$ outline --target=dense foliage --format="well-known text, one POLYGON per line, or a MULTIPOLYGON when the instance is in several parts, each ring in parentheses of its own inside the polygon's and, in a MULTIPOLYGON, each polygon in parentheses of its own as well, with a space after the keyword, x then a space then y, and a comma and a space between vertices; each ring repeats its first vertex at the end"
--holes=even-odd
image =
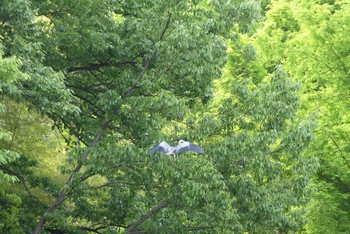
POLYGON ((0 233, 175 233, 192 232, 215 233, 345 233, 349 226, 349 165, 347 151, 347 76, 348 56, 346 23, 350 20, 350 5, 345 1, 236 1, 206 0, 186 1, 138 0, 134 1, 100 0, 61 1, 37 0, 2 0, 0 7, 0 233), (192 141, 206 149, 203 155, 186 152, 174 158, 158 153, 148 156, 148 150, 162 139, 174 145, 180 139, 192 141))
POLYGON ((348 115, 347 111, 349 107, 348 94, 349 62, 350 55, 348 45, 350 41, 349 37, 350 5, 348 1, 291 1, 287 2, 281 1, 274 1, 267 14, 267 19, 265 24, 257 35, 257 41, 261 50, 261 57, 267 67, 272 67, 276 64, 281 64, 292 77, 303 82, 302 103, 304 111, 316 111, 319 118, 314 140, 307 152, 308 157, 317 157, 320 165, 317 173, 314 187, 317 191, 309 208, 308 222, 305 230, 310 233, 347 233, 350 226, 349 214, 350 208, 350 168, 348 151, 349 127, 348 115))

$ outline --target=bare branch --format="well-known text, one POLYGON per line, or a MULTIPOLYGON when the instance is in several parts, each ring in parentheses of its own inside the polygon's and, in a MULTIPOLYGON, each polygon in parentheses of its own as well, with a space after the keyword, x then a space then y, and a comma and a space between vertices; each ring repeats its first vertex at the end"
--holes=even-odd
POLYGON ((107 187, 113 187, 117 186, 126 187, 138 185, 142 185, 141 184, 137 184, 125 182, 119 181, 113 181, 115 182, 110 182, 103 184, 94 186, 90 186, 83 189, 84 190, 96 190, 107 187))
POLYGON ((187 231, 193 231, 206 230, 210 230, 214 228, 210 226, 199 226, 197 227, 189 227, 186 229, 184 230, 187 231))
MULTIPOLYGON (((340 148, 338 144, 333 138, 334 137, 330 137, 333 142, 335 145, 340 154, 341 158, 342 158, 349 169, 350 169, 350 165, 349 161, 343 153, 343 152, 340 148)), ((349 155, 346 151, 345 153, 349 156, 349 155)))
POLYGON ((129 228, 125 231, 128 233, 134 233, 134 230, 140 225, 155 214, 162 209, 168 207, 169 203, 168 201, 164 201, 164 202, 154 208, 144 215, 137 221, 129 226, 129 228))
POLYGON ((133 61, 124 61, 126 62, 108 63, 109 62, 96 64, 91 64, 84 66, 72 67, 67 69, 66 72, 69 73, 77 71, 91 71, 98 70, 104 67, 119 67, 127 65, 134 65, 137 63, 133 61))
POLYGON ((81 230, 91 232, 98 233, 102 233, 99 231, 108 227, 116 227, 121 228, 119 227, 125 228, 126 228, 126 227, 122 225, 119 225, 111 223, 109 224, 100 224, 95 227, 91 226, 92 227, 80 227, 81 230))
MULTIPOLYGON (((135 90, 135 88, 138 84, 138 83, 142 78, 145 73, 148 69, 150 65, 155 57, 157 52, 157 48, 155 48, 152 53, 151 55, 143 67, 143 68, 134 82, 134 83, 127 91, 124 96, 128 96, 129 95, 135 90)), ((171 18, 171 13, 169 13, 166 23, 166 24, 162 31, 160 36, 160 40, 162 40, 169 26, 171 18)))
POLYGON ((338 177, 335 179, 331 178, 331 177, 320 172, 318 174, 320 178, 332 184, 337 188, 343 192, 348 193, 350 193, 350 185, 344 182, 338 177))
POLYGON ((4 171, 8 174, 15 176, 19 179, 26 191, 31 200, 33 200, 33 197, 28 187, 24 176, 23 176, 19 173, 15 171, 5 167, 1 165, 0 166, 0 170, 4 171))

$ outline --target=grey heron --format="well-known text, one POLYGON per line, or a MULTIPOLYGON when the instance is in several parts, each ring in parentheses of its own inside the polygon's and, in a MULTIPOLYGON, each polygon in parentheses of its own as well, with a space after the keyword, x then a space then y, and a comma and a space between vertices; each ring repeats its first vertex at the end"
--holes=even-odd
POLYGON ((176 155, 181 153, 185 151, 191 151, 199 153, 204 153, 204 150, 200 147, 199 146, 189 142, 188 141, 180 140, 178 145, 173 147, 174 146, 170 146, 167 142, 163 141, 157 145, 152 148, 149 152, 149 154, 153 154, 154 152, 159 151, 164 153, 167 155, 173 154, 175 158, 176 155))

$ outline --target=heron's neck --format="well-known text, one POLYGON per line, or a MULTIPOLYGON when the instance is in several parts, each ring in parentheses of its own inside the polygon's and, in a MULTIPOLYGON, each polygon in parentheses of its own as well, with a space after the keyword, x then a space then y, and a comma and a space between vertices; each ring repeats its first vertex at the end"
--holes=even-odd
POLYGON ((173 154, 175 156, 176 153, 175 152, 176 148, 174 147, 166 154, 168 155, 173 154))

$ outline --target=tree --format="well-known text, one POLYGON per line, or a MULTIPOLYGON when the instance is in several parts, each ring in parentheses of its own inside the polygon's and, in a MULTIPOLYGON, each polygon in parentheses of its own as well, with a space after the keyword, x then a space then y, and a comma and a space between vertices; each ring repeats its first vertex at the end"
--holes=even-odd
POLYGON ((349 228, 349 222, 347 218, 349 214, 349 168, 347 152, 348 145, 347 140, 349 131, 347 110, 349 106, 347 98, 348 94, 348 61, 349 57, 348 42, 348 29, 343 26, 349 23, 349 5, 347 1, 292 1, 288 2, 275 1, 268 12, 264 27, 257 36, 257 40, 266 64, 272 66, 277 63, 281 63, 294 78, 303 82, 303 107, 306 111, 317 110, 319 117, 319 122, 315 138, 307 154, 311 157, 318 156, 320 165, 315 182, 317 191, 311 204, 306 227, 306 232, 313 233, 346 233, 349 228))
MULTIPOLYGON (((1 146, 0 155, 0 194, 1 192, 0 201, 1 207, 0 220, 1 220, 0 227, 0 231, 3 232, 9 231, 18 225, 18 207, 21 202, 20 198, 14 194, 11 194, 7 192, 9 186, 18 180, 18 178, 7 170, 6 169, 7 165, 19 159, 19 154, 15 151, 10 149, 6 149, 1 146)), ((12 93, 16 92, 16 89, 14 83, 20 81, 21 79, 25 79, 25 75, 19 71, 18 66, 20 65, 20 61, 15 58, 3 58, 2 47, 0 43, 0 92, 2 95, 5 89, 12 93)), ((10 142, 12 138, 11 132, 4 130, 4 124, 0 121, 0 142, 10 142)), ((0 115, 5 111, 5 106, 0 102, 0 115)))
POLYGON ((230 47, 228 61, 222 78, 216 82, 216 90, 211 109, 195 118, 189 119, 189 126, 193 125, 193 133, 198 132, 202 133, 213 162, 217 169, 223 177, 231 197, 231 205, 236 210, 241 232, 264 233, 296 232, 301 230, 305 221, 305 205, 309 203, 310 193, 309 183, 316 166, 314 160, 305 158, 304 152, 311 140, 314 123, 312 118, 302 120, 298 117, 299 101, 299 87, 297 82, 291 80, 281 67, 277 66, 272 73, 266 71, 256 56, 254 48, 247 38, 243 37, 232 42, 230 47))
MULTIPOLYGON (((28 227, 36 225, 33 233, 46 232, 50 233, 65 232, 73 233, 158 232, 165 233, 195 231, 230 233, 256 232, 261 233, 300 231, 303 221, 304 206, 308 200, 310 175, 315 167, 313 161, 304 158, 303 153, 311 138, 312 120, 298 118, 298 87, 276 63, 265 69, 256 57, 254 49, 239 33, 252 33, 254 23, 260 19, 260 5, 255 1, 144 1, 83 0, 78 2, 66 1, 4 1, 0 2, 1 18, 0 34, 6 60, 17 58, 16 70, 8 74, 11 79, 20 73, 24 78, 3 88, 4 104, 16 106, 2 116, 2 122, 11 120, 36 142, 44 136, 50 123, 28 110, 35 110, 50 118, 65 140, 67 151, 47 150, 50 140, 38 145, 25 141, 25 147, 19 143, 12 144, 21 154, 21 158, 4 167, 23 177, 31 187, 8 202, 14 211, 1 213, 14 228, 20 222, 26 226, 18 232, 28 232, 28 227), (150 146, 162 140, 174 141, 178 138, 184 138, 205 146, 206 153, 204 157, 191 154, 180 155, 176 158, 146 155, 150 146), (61 165, 61 176, 58 181, 47 177, 43 165, 58 173, 44 155, 56 154, 60 156, 66 152, 66 164, 61 165), (34 131, 34 124, 15 111, 19 110, 32 119, 44 120, 40 125, 45 133, 34 131), (228 40, 229 44, 228 61, 222 73, 226 60, 228 40), (28 215, 20 210, 32 210, 28 215), (240 31, 229 33, 233 28, 240 31), (41 172, 36 174, 34 168, 41 172)), ((9 194, 9 187, 2 186, 2 194, 9 194)), ((58 143, 53 141, 54 150, 58 143)))
POLYGON ((225 1, 102 1, 85 0, 77 2, 65 1, 22 1, 1 1, 0 6, 2 14, 0 27, 5 57, 16 56, 23 62, 20 68, 29 78, 16 84, 21 98, 27 100, 30 106, 49 116, 65 137, 70 148, 67 157, 69 165, 61 170, 68 178, 55 200, 47 203, 48 209, 42 211, 34 232, 38 233, 43 228, 49 232, 61 231, 78 232, 89 231, 94 232, 124 230, 181 230, 208 229, 231 230, 238 227, 226 225, 236 219, 228 203, 229 195, 221 178, 214 166, 206 160, 179 159, 174 169, 171 159, 160 159, 160 163, 144 156, 149 145, 171 134, 171 122, 182 122, 184 117, 200 103, 205 103, 211 95, 212 79, 220 76, 221 68, 225 61, 226 37, 237 15, 250 12, 247 22, 239 21, 243 31, 258 11, 256 4, 248 4, 244 1, 230 4, 225 1))
MULTIPOLYGON (((25 74, 21 73, 18 68, 19 64, 20 64, 20 60, 13 58, 2 58, 2 49, 0 43, 0 82, 1 80, 0 89, 1 95, 5 90, 10 93, 14 93, 17 91, 16 87, 14 83, 26 78, 25 74)), ((9 150, 0 150, 0 166, 3 166, 9 163, 14 161, 20 157, 16 152, 9 150)), ((10 132, 3 130, 3 126, 1 126, 0 136, 0 140, 6 142, 11 141, 12 137, 10 132)), ((14 182, 17 178, 14 176, 12 176, 5 172, 1 170, 0 173, 0 178, 5 180, 14 182)), ((5 111, 5 106, 0 103, 0 114, 5 111)))
POLYGON ((1 186, 2 202, 2 209, 0 213, 1 221, 4 225, 3 232, 27 233, 32 231, 33 227, 33 221, 42 211, 53 196, 57 196, 60 187, 66 178, 59 173, 57 166, 63 166, 62 157, 65 151, 64 148, 63 140, 59 140, 58 133, 51 128, 52 122, 40 114, 28 109, 27 103, 22 103, 12 100, 8 97, 4 96, 1 103, 4 107, 4 112, 0 114, 0 122, 3 130, 12 136, 10 141, 0 141, 0 147, 5 151, 16 152, 17 159, 4 165, 0 165, 1 171, 5 172, 10 176, 17 179, 9 184, 2 180, 1 186), (9 217, 8 212, 14 214, 10 221, 9 217))
MULTIPOLYGON (((47 145, 43 143, 43 151, 33 155, 30 149, 41 149, 37 144, 20 151, 23 160, 6 166, 29 181, 32 211, 28 216, 19 216, 27 226, 36 225, 34 232, 104 233, 127 232, 160 232, 164 233, 194 231, 239 233, 248 232, 266 233, 299 231, 303 223, 304 206, 308 200, 310 175, 315 167, 313 161, 304 158, 303 153, 311 138, 312 120, 298 118, 298 87, 276 63, 266 70, 256 56, 254 49, 239 33, 252 33, 252 24, 259 20, 260 6, 256 1, 153 1, 111 1, 83 0, 78 2, 66 1, 4 1, 0 2, 1 18, 0 33, 6 59, 18 57, 18 70, 26 76, 13 84, 14 93, 7 87, 2 90, 5 97, 12 99, 6 104, 37 118, 27 107, 37 110, 52 120, 67 144, 67 165, 61 167, 61 180, 44 179, 47 172, 35 174, 31 167, 42 171, 41 165, 49 163, 43 156, 54 153, 61 155, 53 150, 46 154, 47 145), (206 153, 204 157, 191 154, 180 155, 176 158, 146 155, 150 146, 162 140, 174 141, 178 138, 184 138, 205 146, 206 153), (223 72, 229 43, 228 60, 223 72), (24 107, 17 103, 13 105, 13 99, 21 102, 24 107), (39 188, 47 188, 45 196, 39 188), (241 31, 229 33, 234 28, 241 31)), ((22 128, 35 140, 46 134, 32 132, 31 124, 23 124, 22 128)), ((20 123, 27 123, 21 115, 6 112, 2 120, 16 119, 20 123)), ((13 199, 11 217, 16 217, 23 204, 13 199)), ((43 123, 44 130, 50 124, 43 123)), ((29 196, 19 196, 22 200, 29 196)))

